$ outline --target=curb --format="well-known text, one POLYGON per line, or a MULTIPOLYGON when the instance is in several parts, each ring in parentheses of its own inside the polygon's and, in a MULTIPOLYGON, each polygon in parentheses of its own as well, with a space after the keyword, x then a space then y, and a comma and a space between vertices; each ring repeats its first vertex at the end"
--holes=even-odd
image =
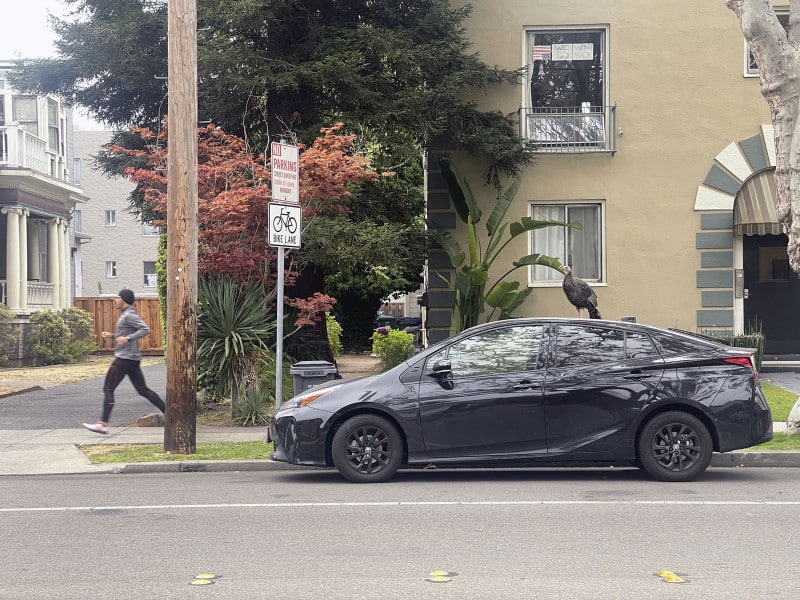
MULTIPOLYGON (((288 464, 267 459, 260 460, 236 461, 174 461, 139 463, 124 463, 110 473, 121 474, 176 473, 254 471, 303 471, 326 470, 330 468, 288 464)), ((742 452, 740 453, 714 453, 710 466, 723 468, 744 467, 781 467, 800 468, 800 452, 742 452)))

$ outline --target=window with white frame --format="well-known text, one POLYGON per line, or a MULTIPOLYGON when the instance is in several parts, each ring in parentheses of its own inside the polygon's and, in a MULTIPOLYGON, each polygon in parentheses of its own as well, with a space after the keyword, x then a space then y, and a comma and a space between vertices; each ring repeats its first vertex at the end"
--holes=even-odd
POLYGON ((527 138, 544 148, 550 145, 584 145, 605 146, 608 132, 606 89, 607 76, 606 49, 607 31, 605 27, 582 28, 539 28, 526 31, 528 86, 524 124, 527 138))
POLYGON ((153 288, 157 287, 157 282, 156 265, 155 261, 143 261, 143 273, 144 275, 143 286, 149 288, 153 288))
POLYGON ((117 278, 117 261, 106 261, 106 278, 117 278))
POLYGON ((49 261, 48 256, 48 229, 46 221, 38 221, 38 247, 39 249, 38 264, 39 275, 38 280, 44 282, 49 281, 49 274, 48 265, 49 261))
POLYGON ((13 119, 21 125, 26 127, 27 132, 35 136, 39 136, 38 120, 37 97, 21 95, 13 97, 12 101, 13 119))
MULTIPOLYGON (((558 258, 564 266, 569 264, 576 276, 590 282, 600 282, 603 278, 603 231, 604 227, 603 204, 599 202, 583 202, 579 203, 551 203, 531 205, 531 218, 541 221, 554 221, 582 225, 582 229, 559 226, 552 226, 534 230, 531 235, 531 253, 538 253, 558 258)), ((556 270, 543 266, 532 266, 531 277, 533 283, 561 282, 564 276, 556 270)))
POLYGON ((105 227, 116 227, 116 210, 105 210, 105 227))
MULTIPOLYGON (((745 40, 745 63, 744 67, 745 71, 745 77, 759 77, 759 70, 754 56, 748 44, 745 40)), ((783 28, 788 31, 789 19, 789 12, 788 8, 774 8, 776 15, 783 28)))
POLYGON ((54 100, 48 98, 47 103, 48 135, 48 145, 50 150, 57 153, 60 152, 60 140, 59 117, 59 110, 58 103, 54 100))
POLYGON ((82 165, 80 156, 73 158, 73 162, 72 183, 80 187, 81 183, 82 171, 81 169, 82 165))
POLYGON ((142 232, 143 236, 158 236, 160 233, 160 228, 147 223, 142 223, 142 232))

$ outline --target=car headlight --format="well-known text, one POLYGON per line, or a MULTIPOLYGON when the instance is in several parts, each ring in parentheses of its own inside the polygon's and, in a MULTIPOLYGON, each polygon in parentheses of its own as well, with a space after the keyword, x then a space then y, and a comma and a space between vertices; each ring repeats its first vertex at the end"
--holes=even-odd
POLYGON ((296 408, 307 405, 321 397, 339 388, 343 384, 339 384, 328 387, 325 387, 321 389, 311 389, 303 393, 293 397, 281 405, 278 412, 285 410, 296 408))

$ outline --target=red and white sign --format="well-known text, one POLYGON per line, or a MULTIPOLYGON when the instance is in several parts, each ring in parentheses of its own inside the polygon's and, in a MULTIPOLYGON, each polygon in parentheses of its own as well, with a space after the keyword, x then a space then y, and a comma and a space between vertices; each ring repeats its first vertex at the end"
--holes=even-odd
POLYGON ((271 149, 272 201, 277 202, 299 204, 299 169, 298 150, 296 146, 275 142, 271 142, 271 149))

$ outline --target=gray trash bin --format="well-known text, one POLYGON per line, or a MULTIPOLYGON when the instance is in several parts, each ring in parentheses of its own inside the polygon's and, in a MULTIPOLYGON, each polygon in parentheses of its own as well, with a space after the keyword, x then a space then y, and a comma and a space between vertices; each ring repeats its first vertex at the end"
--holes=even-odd
POLYGON ((335 379, 338 372, 337 367, 332 363, 325 361, 302 361, 294 364, 290 368, 290 372, 293 378, 294 393, 298 394, 312 387, 335 379))

